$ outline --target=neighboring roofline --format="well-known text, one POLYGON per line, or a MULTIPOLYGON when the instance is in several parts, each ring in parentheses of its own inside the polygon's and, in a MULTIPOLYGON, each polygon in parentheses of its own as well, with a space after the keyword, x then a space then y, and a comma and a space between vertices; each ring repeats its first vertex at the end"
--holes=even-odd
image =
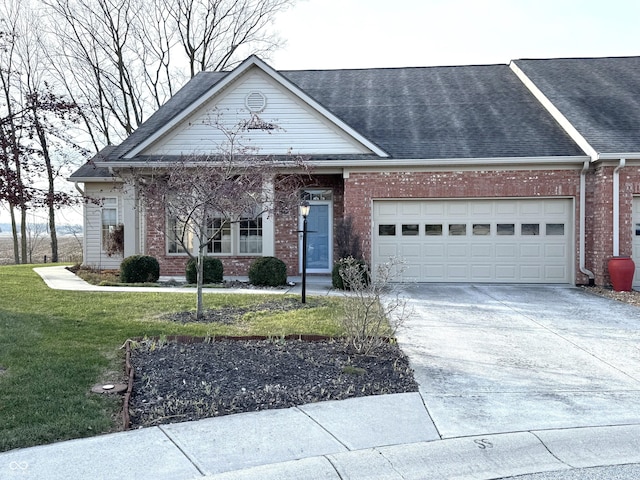
POLYGON ((622 159, 629 160, 640 160, 640 152, 628 152, 626 153, 599 153, 597 159, 598 160, 618 160, 622 159))
POLYGON ((580 148, 594 161, 598 159, 598 152, 561 112, 554 104, 536 85, 516 64, 517 60, 513 60, 509 63, 509 67, 525 86, 551 115, 580 148))
MULTIPOLYGON (((572 164, 581 165, 591 158, 586 155, 581 156, 557 156, 535 157, 504 157, 470 158, 422 159, 392 159, 388 158, 382 159, 330 160, 312 160, 306 161, 311 167, 383 167, 418 166, 461 166, 470 165, 474 166, 491 165, 549 165, 572 164)), ((126 168, 149 168, 155 166, 161 167, 163 163, 171 164, 171 162, 132 161, 134 162, 96 162, 96 166, 101 167, 126 168)), ((294 166, 283 162, 283 167, 294 166)), ((193 165, 200 165, 197 161, 193 165)))
POLYGON ((118 178, 111 175, 111 177, 68 177, 66 180, 70 182, 79 183, 108 183, 119 182, 118 178))
POLYGON ((357 141, 380 157, 388 157, 389 155, 377 145, 352 128, 282 75, 256 56, 252 55, 217 83, 207 92, 176 115, 159 129, 142 142, 126 153, 121 157, 127 159, 133 158, 155 142, 213 97, 254 66, 261 69, 275 81, 295 95, 301 100, 313 108, 334 124, 347 133, 357 141))

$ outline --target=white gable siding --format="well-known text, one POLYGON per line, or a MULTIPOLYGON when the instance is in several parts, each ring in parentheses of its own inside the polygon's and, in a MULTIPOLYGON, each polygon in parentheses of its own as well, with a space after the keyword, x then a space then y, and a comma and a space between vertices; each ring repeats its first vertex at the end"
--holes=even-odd
POLYGON ((170 133, 143 152, 144 154, 167 155, 218 153, 229 149, 225 147, 225 136, 213 123, 217 121, 230 129, 250 117, 245 101, 248 94, 254 91, 260 91, 266 98, 266 108, 259 114, 260 120, 277 125, 278 129, 270 131, 251 130, 243 134, 241 142, 245 147, 260 148, 256 153, 265 154, 285 154, 289 151, 294 154, 353 154, 370 153, 370 150, 348 135, 263 72, 253 68, 208 103, 193 113, 190 118, 179 125, 170 133))
MULTIPOLYGON (((101 243, 102 220, 101 213, 102 206, 90 200, 84 205, 84 265, 102 269, 118 269, 122 260, 122 256, 118 255, 109 256, 103 251, 101 243)), ((99 183, 87 183, 84 188, 86 197, 96 200, 103 198, 117 198, 117 222, 123 223, 123 206, 122 195, 120 189, 116 188, 111 184, 99 183)))

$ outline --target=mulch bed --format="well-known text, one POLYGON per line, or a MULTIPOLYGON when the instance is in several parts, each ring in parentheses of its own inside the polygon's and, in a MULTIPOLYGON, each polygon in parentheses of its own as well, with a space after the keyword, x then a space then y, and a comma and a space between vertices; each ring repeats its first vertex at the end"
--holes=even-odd
POLYGON ((129 415, 132 428, 193 420, 237 413, 287 407, 327 400, 337 400, 363 396, 417 391, 417 385, 407 359, 396 344, 391 343, 383 344, 372 356, 355 355, 343 341, 333 340, 312 341, 267 339, 263 340, 237 340, 221 339, 203 343, 160 343, 152 341, 143 342, 131 351, 131 361, 135 374, 129 404, 129 415))

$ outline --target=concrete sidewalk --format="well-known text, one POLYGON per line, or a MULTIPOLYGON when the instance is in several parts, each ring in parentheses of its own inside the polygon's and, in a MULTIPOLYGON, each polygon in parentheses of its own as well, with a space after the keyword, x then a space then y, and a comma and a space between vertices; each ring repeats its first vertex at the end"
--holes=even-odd
MULTIPOLYGON (((138 287, 100 286, 89 284, 63 266, 33 268, 34 270, 43 280, 49 288, 56 290, 118 292, 130 292, 149 293, 154 292, 177 293, 190 293, 195 294, 196 290, 194 286, 186 287, 182 286, 152 287, 138 287)), ((288 277, 289 281, 294 284, 275 288, 204 288, 204 293, 244 294, 276 294, 283 295, 288 294, 301 295, 301 277, 288 277)), ((306 280, 306 294, 320 296, 327 295, 341 295, 342 293, 333 289, 330 276, 315 276, 309 275, 306 280)), ((246 278, 238 277, 239 280, 247 280, 246 278)))
MULTIPOLYGON (((637 331, 637 311, 579 292, 541 290, 537 292, 507 288, 440 288, 413 286, 408 290, 419 311, 401 338, 420 382, 420 392, 367 397, 305 405, 287 409, 247 413, 110 434, 0 453, 0 479, 27 478, 50 479, 95 479, 120 478, 185 480, 205 477, 212 479, 495 479, 542 472, 565 471, 579 472, 579 468, 640 463, 640 422, 620 422, 616 412, 608 425, 583 406, 583 415, 572 406, 572 415, 562 414, 562 423, 544 411, 558 412, 544 402, 550 398, 557 404, 564 394, 551 389, 541 397, 544 410, 531 410, 523 392, 512 407, 486 400, 496 392, 485 385, 495 377, 500 384, 511 383, 509 392, 526 390, 517 382, 535 381, 544 371, 525 362, 526 358, 540 356, 533 347, 555 345, 557 352, 545 352, 545 358, 569 354, 572 344, 580 355, 613 365, 606 352, 617 348, 589 347, 605 332, 597 325, 606 310, 610 343, 637 331), (480 363, 472 354, 476 348, 495 363, 480 363), (464 373, 464 358, 478 365, 464 373), (522 419, 502 415, 509 410, 519 411, 522 419), (523 371, 521 375, 509 376, 514 366, 523 371), (560 330, 556 317, 561 309, 563 322, 560 330), (515 330, 523 334, 520 338, 503 332, 515 330), (492 345, 493 334, 506 341, 492 345), (586 328, 583 341, 574 336, 586 328), (490 320, 496 332, 489 332, 486 322, 490 320), (444 380, 458 393, 448 393, 444 380), (528 338, 531 349, 522 348, 528 338)), ((89 287, 73 275, 56 267, 36 269, 50 286, 75 290, 121 291, 117 287, 89 287)), ((620 375, 592 375, 599 370, 584 360, 581 373, 572 371, 569 358, 562 357, 557 370, 584 376, 588 384, 608 376, 620 383, 620 375)), ((326 283, 309 286, 309 294, 328 294, 331 288, 326 283)), ((610 397, 630 394, 635 378, 623 392, 610 391, 610 397)), ((544 386, 557 372, 552 370, 540 378, 544 386)), ((626 350, 631 362, 640 361, 637 351, 626 350)), ((634 362, 616 367, 630 374, 634 362)), ((637 412, 628 412, 629 418, 638 418, 637 412)), ((193 289, 167 289, 173 292, 193 289)))
POLYGON ((148 480, 225 479, 297 480, 306 479, 494 479, 524 474, 608 465, 640 463, 640 426, 616 426, 506 433, 441 440, 430 419, 419 393, 407 393, 312 404, 288 409, 241 414, 130 431, 0 453, 0 479, 32 478, 53 480, 130 478, 148 480))

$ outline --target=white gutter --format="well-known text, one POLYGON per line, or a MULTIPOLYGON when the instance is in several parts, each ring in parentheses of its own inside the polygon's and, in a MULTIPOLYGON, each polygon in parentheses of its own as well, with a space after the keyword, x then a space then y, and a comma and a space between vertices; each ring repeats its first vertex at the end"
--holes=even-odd
POLYGON ((590 159, 586 159, 584 163, 580 176, 580 187, 579 210, 579 266, 580 272, 588 276, 589 280, 589 284, 592 284, 595 278, 594 273, 586 268, 586 254, 585 250, 586 246, 586 235, 585 231, 586 215, 586 174, 590 165, 590 159))
POLYGON ((619 214, 620 202, 619 179, 619 170, 624 167, 626 162, 624 158, 619 159, 619 165, 613 170, 613 256, 615 257, 619 256, 619 248, 620 244, 619 231, 619 214))
MULTIPOLYGON (((469 166, 515 166, 520 165, 524 166, 539 165, 578 165, 583 163, 587 157, 583 155, 571 156, 527 157, 466 158, 426 159, 395 159, 385 158, 342 160, 313 160, 306 162, 311 166, 318 168, 325 167, 369 168, 374 167, 378 168, 419 167, 428 167, 435 168, 469 166)), ((96 167, 127 168, 154 168, 169 165, 181 160, 170 160, 165 162, 141 161, 102 161, 95 161, 96 167)), ((201 166, 202 162, 185 162, 186 166, 201 166)), ((281 165, 282 167, 293 166, 284 160, 281 165)))

